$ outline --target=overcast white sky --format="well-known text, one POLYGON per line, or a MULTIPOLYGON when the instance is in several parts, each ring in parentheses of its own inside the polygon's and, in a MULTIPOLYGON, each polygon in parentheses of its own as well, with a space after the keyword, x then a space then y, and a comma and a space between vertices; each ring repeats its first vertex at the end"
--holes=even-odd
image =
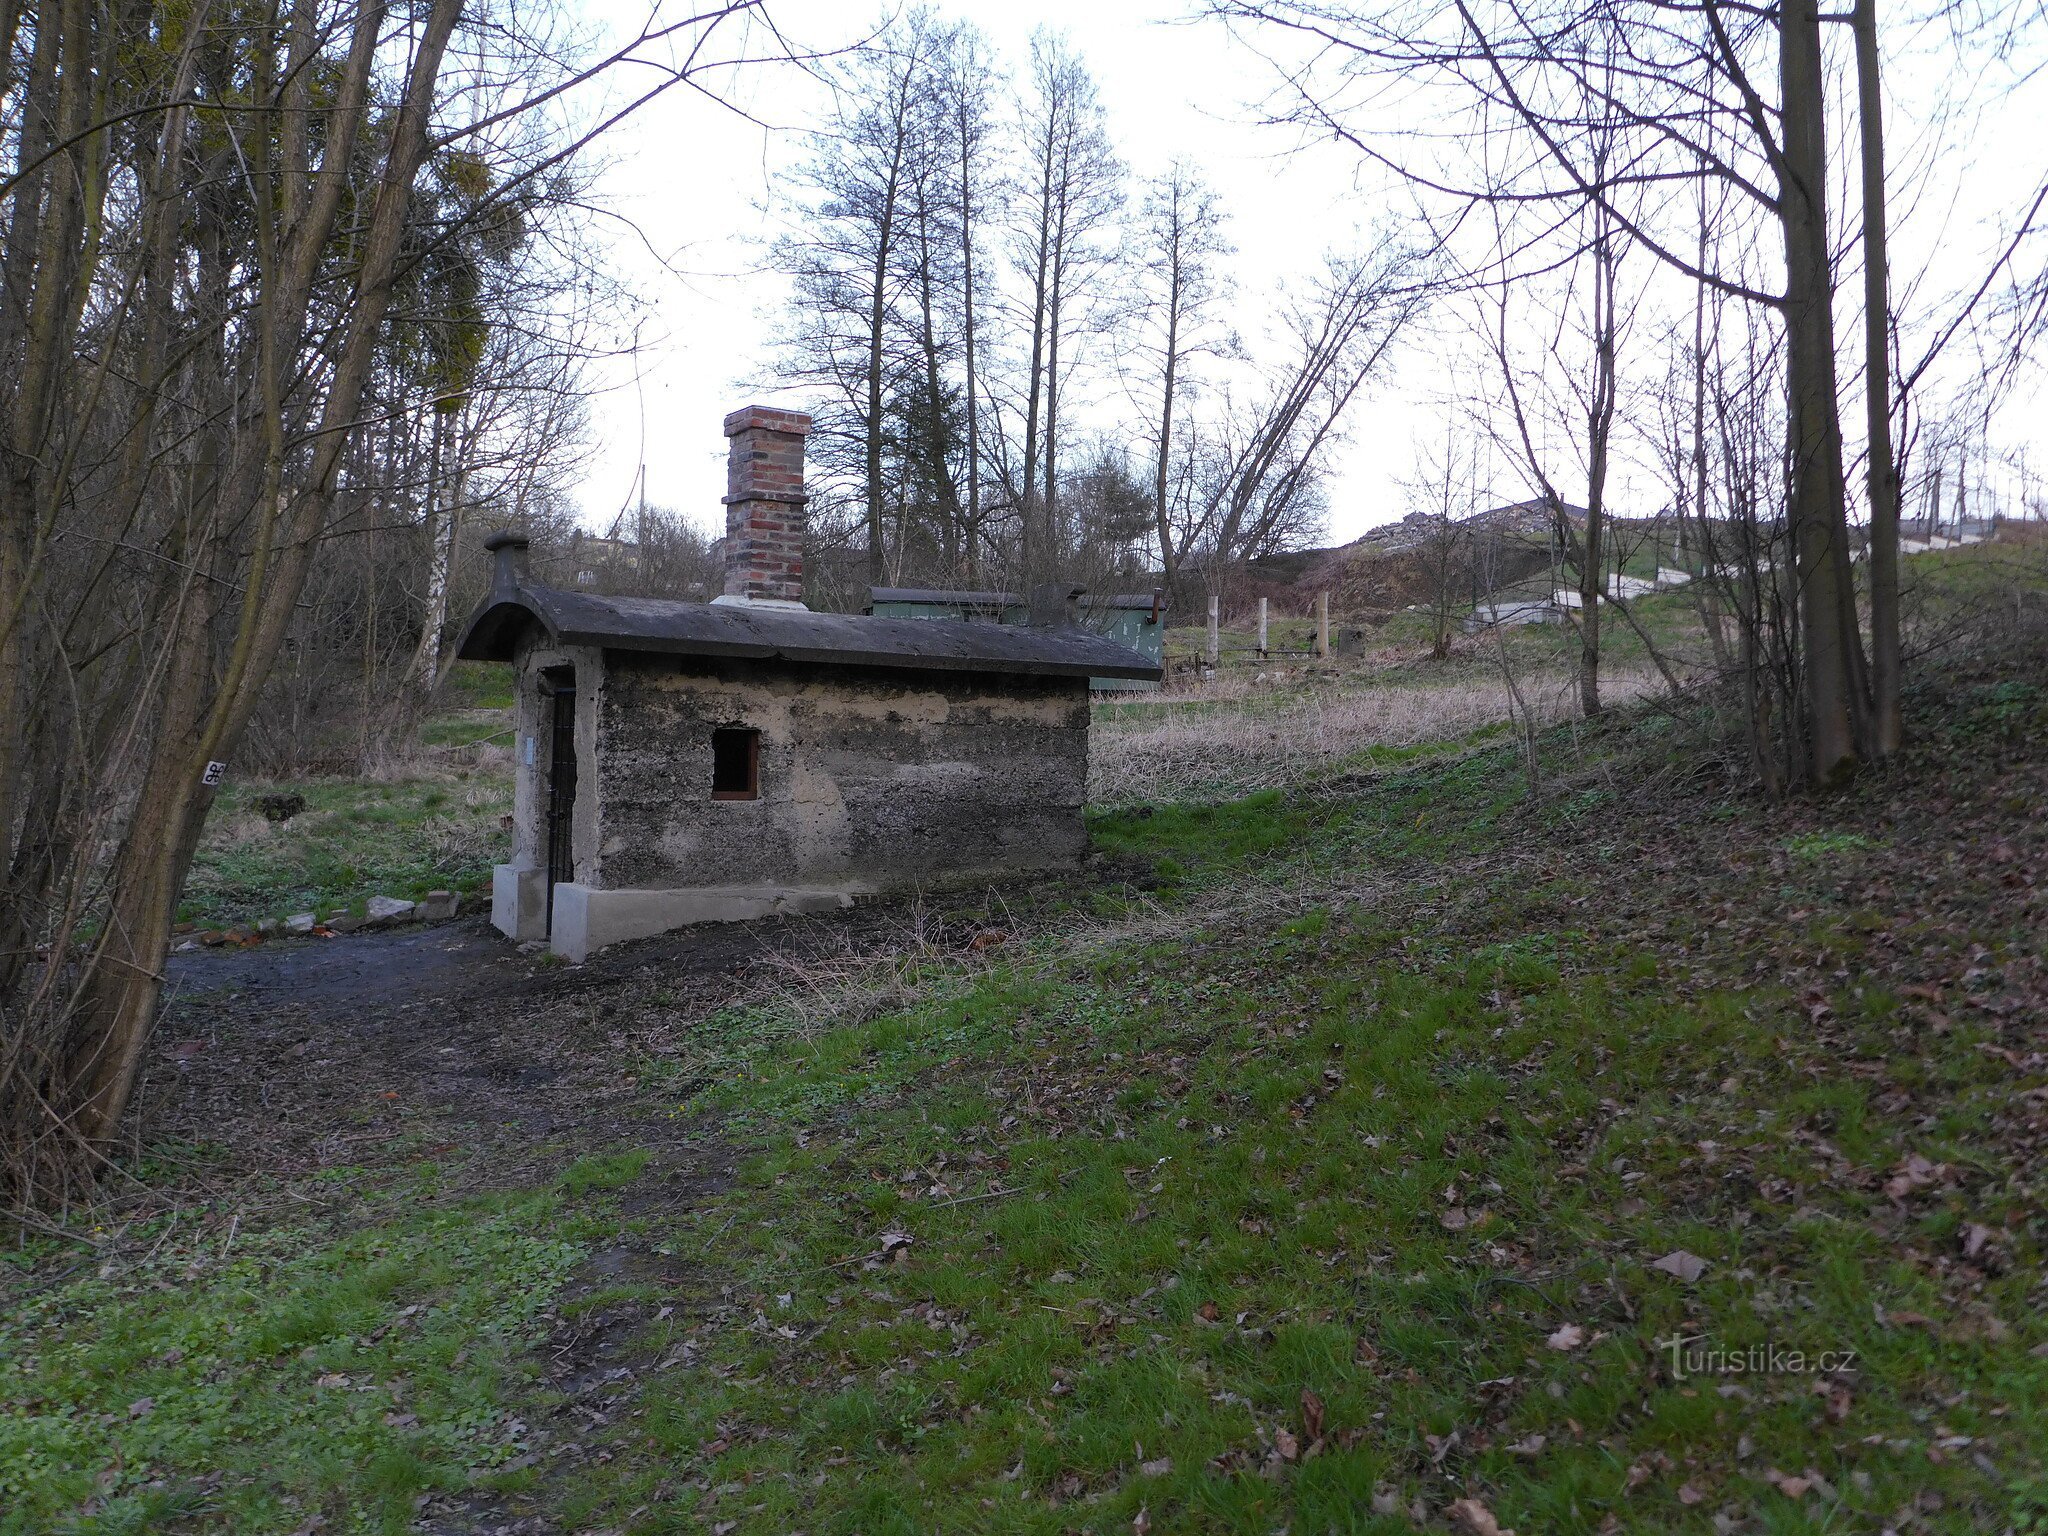
MULTIPOLYGON (((631 500, 643 460, 649 500, 693 512, 708 528, 722 523, 723 413, 761 392, 768 313, 781 288, 760 270, 763 240, 780 228, 773 197, 780 169, 802 151, 797 136, 820 109, 823 90, 794 69, 744 71, 729 82, 733 102, 774 127, 765 129, 691 91, 672 90, 612 134, 597 194, 622 222, 609 226, 609 262, 636 295, 637 307, 617 317, 621 334, 639 333, 639 362, 600 368, 593 420, 596 443, 581 498, 585 522, 600 529, 631 500)), ((1022 61, 1031 30, 1041 25, 1065 30, 1097 75, 1114 142, 1136 177, 1156 172, 1177 152, 1195 158, 1231 213, 1240 308, 1249 324, 1262 313, 1275 285, 1305 275, 1324 253, 1403 205, 1398 189, 1361 182, 1354 154, 1328 146, 1300 147, 1284 129, 1256 126, 1256 104, 1271 84, 1265 65, 1212 23, 1187 23, 1188 0, 956 0, 944 10, 974 20, 1008 60, 1022 61)), ((1446 386, 1437 348, 1416 346, 1354 412, 1350 440, 1335 458, 1329 533, 1342 540, 1403 513, 1401 482, 1421 441, 1442 439, 1446 386)), ((871 29, 879 9, 842 0, 774 0, 774 13, 792 39, 817 49, 842 46, 871 29)), ((2037 184, 2042 143, 2036 133, 1991 132, 1977 137, 1974 153, 1992 158, 1983 180, 2010 189, 2037 184)), ((615 37, 631 36, 646 20, 648 0, 583 0, 589 20, 615 37)), ((2040 422, 2022 427, 2048 470, 2040 422)))
MULTIPOLYGON (((733 96, 746 110, 789 131, 767 132, 694 93, 671 91, 614 135, 599 195, 646 238, 618 229, 611 242, 613 260, 642 300, 640 366, 602 370, 606 391, 593 410, 599 445, 582 498, 586 522, 606 524, 632 496, 636 467, 645 454, 649 500, 700 513, 707 524, 722 521, 724 443, 718 425, 725 411, 759 393, 766 312, 782 289, 775 277, 757 272, 760 240, 778 227, 768 203, 778 169, 800 151, 795 134, 819 108, 823 93, 792 69, 737 76, 733 96)), ((1146 0, 967 0, 946 9, 975 21, 1009 60, 1022 61, 1032 29, 1042 24, 1067 31, 1098 77, 1114 143, 1137 177, 1151 174, 1180 152, 1196 159, 1230 211, 1244 314, 1258 316, 1276 283, 1302 275, 1382 214, 1382 200, 1353 185, 1351 156, 1324 147, 1293 156, 1284 131, 1253 129, 1247 105, 1265 84, 1259 63, 1233 50, 1216 26, 1175 24, 1187 6, 1146 0)), ((1354 440, 1338 459, 1332 525, 1346 537, 1403 511, 1390 478, 1408 459, 1410 434, 1431 419, 1392 378, 1353 417, 1354 440)), ((816 48, 843 45, 873 25, 878 10, 831 0, 776 0, 774 12, 793 38, 816 48)), ((647 8, 634 0, 589 0, 589 15, 615 29, 639 27, 647 8)))

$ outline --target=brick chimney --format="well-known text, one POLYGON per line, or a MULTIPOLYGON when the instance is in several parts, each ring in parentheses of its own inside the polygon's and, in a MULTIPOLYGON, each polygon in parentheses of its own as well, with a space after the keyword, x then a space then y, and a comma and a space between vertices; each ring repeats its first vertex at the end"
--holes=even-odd
POLYGON ((803 413, 756 405, 731 412, 723 422, 729 445, 724 594, 713 601, 803 608, 803 546, 806 496, 803 489, 804 439, 811 429, 811 418, 803 413))

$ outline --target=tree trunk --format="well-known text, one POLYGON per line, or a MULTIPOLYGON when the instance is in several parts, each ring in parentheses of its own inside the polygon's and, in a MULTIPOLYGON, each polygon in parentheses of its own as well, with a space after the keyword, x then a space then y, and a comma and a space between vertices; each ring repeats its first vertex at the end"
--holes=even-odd
POLYGON ((1593 260, 1593 307, 1595 330, 1595 371, 1589 420, 1589 444, 1586 524, 1580 586, 1581 600, 1579 687, 1582 716, 1591 719, 1602 710, 1599 684, 1601 605, 1604 597, 1605 525, 1604 496, 1609 467, 1609 447, 1617 394, 1615 252, 1603 210, 1596 206, 1593 260))
POLYGON ((1787 346, 1789 492, 1787 502, 1798 597, 1808 774, 1816 784, 1830 784, 1855 770, 1865 736, 1861 681, 1861 645, 1850 582, 1843 462, 1831 303, 1831 274, 1826 212, 1825 95, 1817 0, 1786 0, 1779 29, 1783 142, 1779 197, 1787 276, 1784 304, 1787 346))
POLYGON ((1044 149, 1034 257, 1032 296, 1032 326, 1027 365, 1027 401, 1019 511, 1022 537, 1023 587, 1027 588, 1037 580, 1042 558, 1037 501, 1037 481, 1044 360, 1048 262, 1052 228, 1051 187, 1054 148, 1049 136, 1044 149))
MULTIPOLYGON (((67 1066, 75 1129, 89 1141, 109 1141, 132 1093, 160 993, 170 918, 213 796, 206 764, 229 755, 245 727, 304 587, 313 549, 334 500, 341 457, 349 442, 391 296, 413 182, 426 153, 428 120, 439 70, 463 0, 433 0, 412 59, 362 244, 353 298, 302 487, 286 489, 283 457, 273 439, 262 468, 262 491, 252 499, 258 535, 241 596, 241 611, 224 675, 207 701, 208 651, 202 635, 183 628, 200 622, 204 600, 195 595, 182 608, 162 729, 115 862, 114 899, 79 998, 67 1066)), ((328 217, 300 227, 292 265, 311 273, 331 227, 328 217)), ((266 304, 258 321, 295 333, 303 318, 288 307, 309 292, 310 282, 292 284, 275 306, 266 304)), ((294 355, 295 335, 284 335, 264 350, 271 357, 294 355)), ((230 471, 226 502, 238 504, 239 469, 230 471)), ((327 147, 330 154, 347 145, 344 131, 327 147)), ((376 6, 359 17, 374 31, 376 6)))
MULTIPOLYGON (((1717 673, 1726 675, 1732 660, 1725 632, 1715 542, 1709 530, 1706 393, 1705 316, 1707 285, 1701 283, 1695 285, 1691 467, 1693 474, 1692 493, 1696 547, 1693 587, 1698 613, 1709 640, 1717 673)), ((1706 270, 1708 228, 1703 198, 1701 211, 1700 270, 1706 270)))
POLYGON ((1899 486, 1891 429, 1887 209, 1875 0, 1854 0, 1852 18, 1858 87, 1862 184, 1868 481, 1870 526, 1872 740, 1879 757, 1893 754, 1902 742, 1899 538, 1899 486))
POLYGON ((979 422, 975 296, 973 202, 971 183, 972 132, 968 105, 963 98, 957 109, 960 148, 959 175, 965 386, 964 402, 966 437, 967 515, 964 535, 966 574, 970 587, 979 584, 979 551, 981 516, 979 422))
POLYGON ((1168 260, 1167 320, 1158 441, 1154 479, 1154 518, 1166 588, 1170 591, 1175 588, 1178 564, 1172 535, 1168 504, 1170 455, 1177 374, 1182 275, 1177 207, 1172 245, 1168 260))
POLYGON ((461 453, 459 428, 451 432, 451 418, 437 411, 432 425, 426 504, 426 535, 428 562, 419 638, 405 676, 417 708, 423 711, 431 697, 439 676, 441 632, 446 622, 448 591, 454 534, 453 509, 442 507, 443 445, 448 436, 456 437, 456 455, 461 453))
POLYGON ((883 412, 884 338, 889 230, 893 223, 893 183, 873 264, 869 302, 869 334, 865 377, 864 464, 868 542, 867 572, 870 586, 886 585, 884 518, 883 443, 886 426, 883 412))
POLYGON ((1031 572, 1031 584, 1055 578, 1062 547, 1058 517, 1057 461, 1059 402, 1059 360, 1061 329, 1061 258, 1056 248, 1048 307, 1045 404, 1043 428, 1044 462, 1041 496, 1043 533, 1040 557, 1042 564, 1031 572))

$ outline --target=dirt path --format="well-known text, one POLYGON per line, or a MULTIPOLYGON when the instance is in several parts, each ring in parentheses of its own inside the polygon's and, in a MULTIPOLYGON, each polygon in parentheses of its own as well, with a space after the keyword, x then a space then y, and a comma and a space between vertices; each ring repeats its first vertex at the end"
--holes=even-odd
POLYGON ((905 911, 881 905, 819 918, 708 926, 613 949, 573 968, 518 950, 478 916, 446 925, 177 954, 171 964, 172 997, 155 1041, 137 1122, 144 1145, 206 1147, 180 1194, 247 1217, 348 1227, 378 1220, 409 1165, 430 1160, 444 1169, 441 1198, 476 1189, 538 1187, 579 1156, 629 1146, 648 1154, 643 1172, 619 1195, 621 1231, 589 1256, 552 1304, 547 1335, 530 1359, 546 1391, 525 1409, 524 1453, 542 1472, 534 1487, 509 1495, 478 1489, 426 1501, 413 1527, 424 1536, 555 1536, 564 1529, 549 1511, 551 1473, 575 1463, 581 1444, 636 1398, 642 1377, 662 1366, 648 1351, 645 1306, 589 1304, 601 1291, 656 1284, 686 1316, 717 1306, 718 1276, 700 1260, 665 1256, 633 1234, 641 1217, 655 1227, 712 1196, 733 1177, 735 1155, 713 1120, 677 1109, 677 1093, 651 1091, 639 1074, 689 1026, 788 977, 790 963, 888 953, 905 941, 905 911))
POLYGON ((480 916, 428 928, 268 943, 245 950, 191 952, 172 957, 171 1000, 155 1041, 139 1119, 145 1141, 202 1141, 227 1147, 233 1161, 278 1174, 364 1160, 356 1150, 368 1141, 434 1136, 520 1156, 538 1143, 567 1139, 583 1151, 631 1136, 670 1140, 677 1123, 639 1089, 631 1069, 653 1030, 705 1016, 755 991, 794 956, 881 951, 902 918, 886 907, 824 917, 703 927, 606 951, 583 966, 563 966, 510 945, 480 916))

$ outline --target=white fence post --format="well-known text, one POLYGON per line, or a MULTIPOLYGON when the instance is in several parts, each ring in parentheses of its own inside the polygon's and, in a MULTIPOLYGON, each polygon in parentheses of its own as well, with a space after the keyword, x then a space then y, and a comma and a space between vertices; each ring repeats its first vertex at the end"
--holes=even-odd
POLYGON ((1268 598, 1262 595, 1258 600, 1258 608, 1257 651, 1262 660, 1266 657, 1268 650, 1268 598))
POLYGON ((1207 638, 1207 664, 1213 668, 1218 664, 1220 654, 1219 613, 1220 600, 1218 595, 1212 594, 1208 599, 1207 638))
POLYGON ((1315 643, 1315 653, 1320 658, 1328 658, 1330 651, 1328 592, 1317 593, 1315 609, 1316 630, 1315 643))

